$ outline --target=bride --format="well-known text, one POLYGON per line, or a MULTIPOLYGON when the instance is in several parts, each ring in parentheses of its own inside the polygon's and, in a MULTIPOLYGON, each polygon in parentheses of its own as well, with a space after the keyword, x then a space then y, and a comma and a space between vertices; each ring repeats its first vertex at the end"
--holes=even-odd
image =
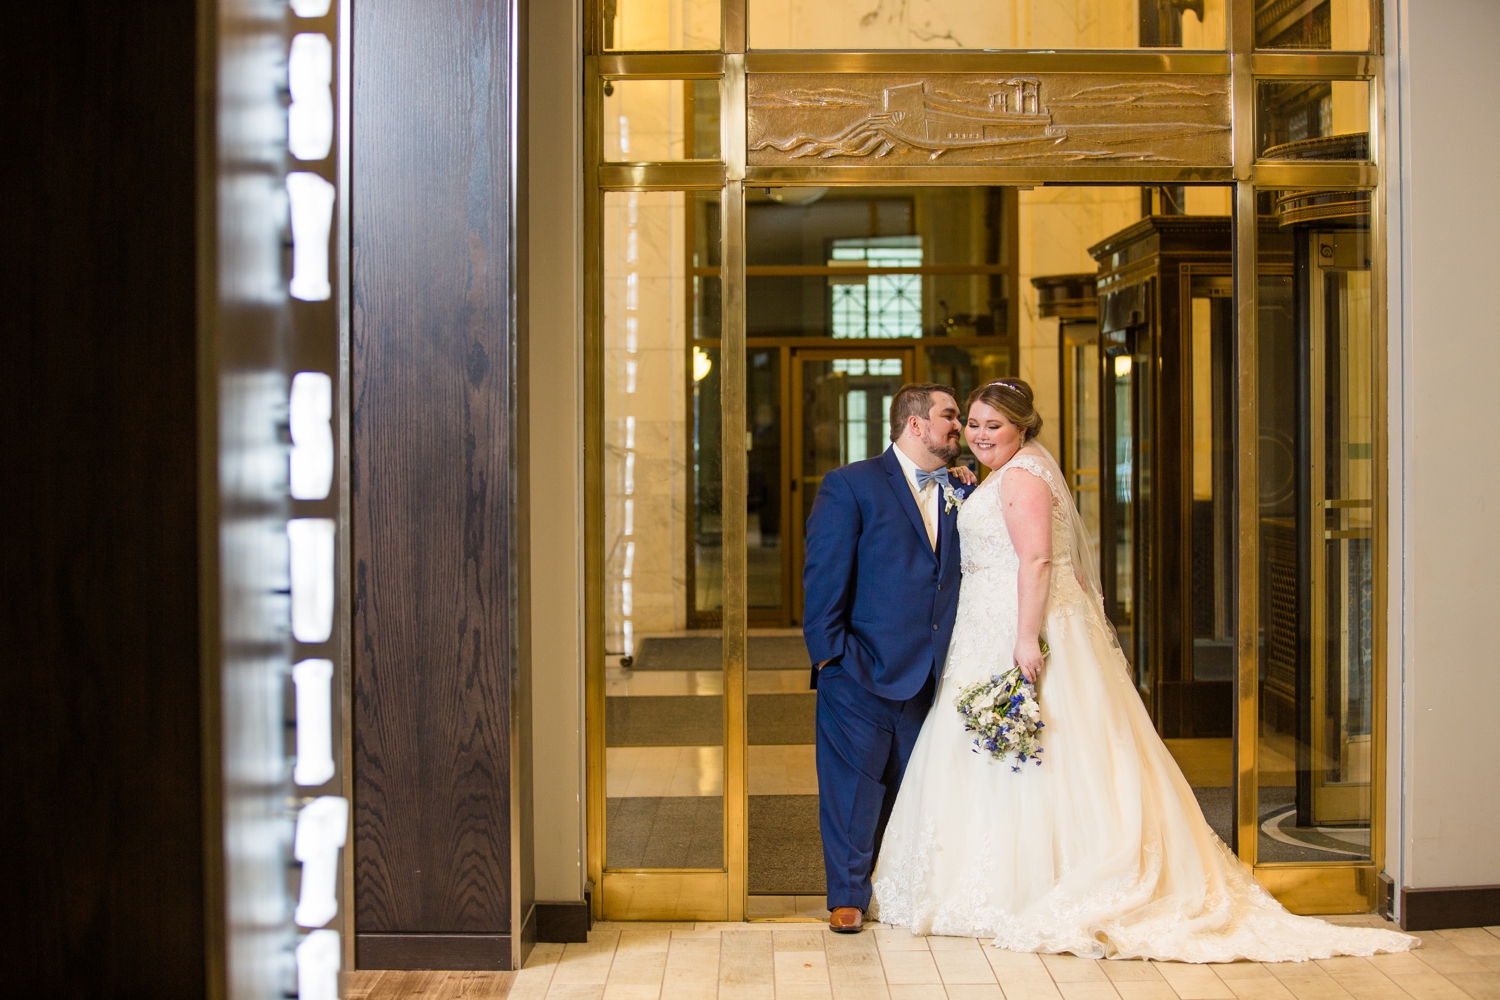
POLYGON ((982 386, 968 400, 966 434, 971 450, 992 473, 958 511, 963 579, 951 648, 934 703, 916 743, 883 839, 874 877, 874 916, 919 934, 993 937, 995 945, 1015 951, 1200 962, 1303 960, 1409 950, 1419 939, 1390 931, 1336 926, 1284 910, 1210 829, 1190 787, 1152 725, 1103 610, 1095 561, 1061 472, 1035 437, 1041 426, 1028 384, 1010 378, 982 386), (1020 768, 976 752, 953 703, 960 688, 1008 669, 1013 662, 1035 683, 1043 720, 1041 765, 1020 768))

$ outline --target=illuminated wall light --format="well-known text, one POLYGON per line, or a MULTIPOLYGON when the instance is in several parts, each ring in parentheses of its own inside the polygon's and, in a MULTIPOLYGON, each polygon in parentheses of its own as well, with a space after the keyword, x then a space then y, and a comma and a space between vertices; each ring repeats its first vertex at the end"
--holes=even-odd
POLYGON ((1132 370, 1132 356, 1123 354, 1115 356, 1114 363, 1114 372, 1116 376, 1121 378, 1129 376, 1132 370))
POLYGON ((292 448, 290 458, 290 495, 298 500, 316 500, 326 498, 331 490, 334 467, 334 448, 332 425, 332 380, 329 375, 318 372, 300 372, 293 377, 289 399, 289 419, 292 448))
POLYGON ((334 665, 328 659, 308 659, 295 664, 292 673, 295 689, 296 719, 296 759, 292 778, 298 786, 319 786, 330 780, 335 775, 335 765, 332 754, 332 706, 331 685, 334 665))
POLYGON ((322 927, 335 917, 338 911, 337 883, 339 851, 345 846, 349 816, 348 801, 339 796, 320 796, 300 809, 297 815, 293 850, 294 858, 302 864, 299 899, 294 915, 296 923, 305 927, 322 927))
POLYGON ((292 40, 288 61, 288 80, 291 102, 288 112, 288 149, 299 160, 322 160, 331 153, 334 134, 334 110, 331 86, 333 77, 333 47, 328 37, 320 33, 298 33, 292 40))
POLYGON ((287 533, 290 547, 291 615, 293 636, 299 643, 325 643, 332 634, 335 588, 335 522, 330 518, 298 518, 287 521, 287 533))
POLYGON ((712 359, 700 348, 695 346, 693 350, 693 378, 695 382, 702 381, 710 372, 712 368, 712 359))
POLYGON ((331 7, 331 0, 290 0, 290 5, 293 11, 297 16, 305 18, 321 17, 327 15, 331 7))
POLYGON ((339 974, 341 966, 341 952, 339 934, 333 930, 317 930, 307 935, 297 947, 295 952, 299 1000, 339 1000, 339 974))
POLYGON ((306 301, 325 301, 332 295, 329 274, 329 239, 332 225, 335 196, 335 185, 315 174, 308 172, 293 172, 287 176, 286 183, 290 204, 293 245, 293 275, 290 286, 291 297, 306 301))

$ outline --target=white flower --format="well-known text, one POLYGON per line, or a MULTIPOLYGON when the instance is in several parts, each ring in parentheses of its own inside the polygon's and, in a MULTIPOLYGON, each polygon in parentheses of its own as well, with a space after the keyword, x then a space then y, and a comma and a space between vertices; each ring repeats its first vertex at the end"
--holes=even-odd
POLYGON ((951 484, 944 484, 943 489, 945 501, 944 513, 951 513, 960 508, 963 502, 963 498, 955 490, 951 484))

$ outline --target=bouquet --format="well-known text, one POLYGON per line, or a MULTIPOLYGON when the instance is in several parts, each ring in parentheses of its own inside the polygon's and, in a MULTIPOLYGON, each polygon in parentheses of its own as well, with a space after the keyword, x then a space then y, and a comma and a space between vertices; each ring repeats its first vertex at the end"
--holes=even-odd
MULTIPOLYGON (((1022 675, 1019 667, 1012 667, 1009 671, 961 688, 955 703, 966 730, 977 734, 974 740, 974 752, 986 752, 996 759, 1012 761, 1012 771, 1019 771, 1021 764, 1031 761, 1041 765, 1038 733, 1043 728, 1034 685, 1022 675)), ((1045 657, 1050 650, 1043 640, 1040 646, 1045 657)))

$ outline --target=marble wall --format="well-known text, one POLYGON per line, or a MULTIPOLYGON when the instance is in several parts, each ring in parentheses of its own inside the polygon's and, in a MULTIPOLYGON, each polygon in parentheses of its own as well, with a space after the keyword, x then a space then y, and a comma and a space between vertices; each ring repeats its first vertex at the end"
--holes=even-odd
POLYGON ((605 575, 606 647, 609 653, 632 655, 639 634, 677 630, 686 627, 686 531, 688 470, 687 375, 688 296, 686 196, 679 192, 608 193, 604 199, 604 293, 605 575))

